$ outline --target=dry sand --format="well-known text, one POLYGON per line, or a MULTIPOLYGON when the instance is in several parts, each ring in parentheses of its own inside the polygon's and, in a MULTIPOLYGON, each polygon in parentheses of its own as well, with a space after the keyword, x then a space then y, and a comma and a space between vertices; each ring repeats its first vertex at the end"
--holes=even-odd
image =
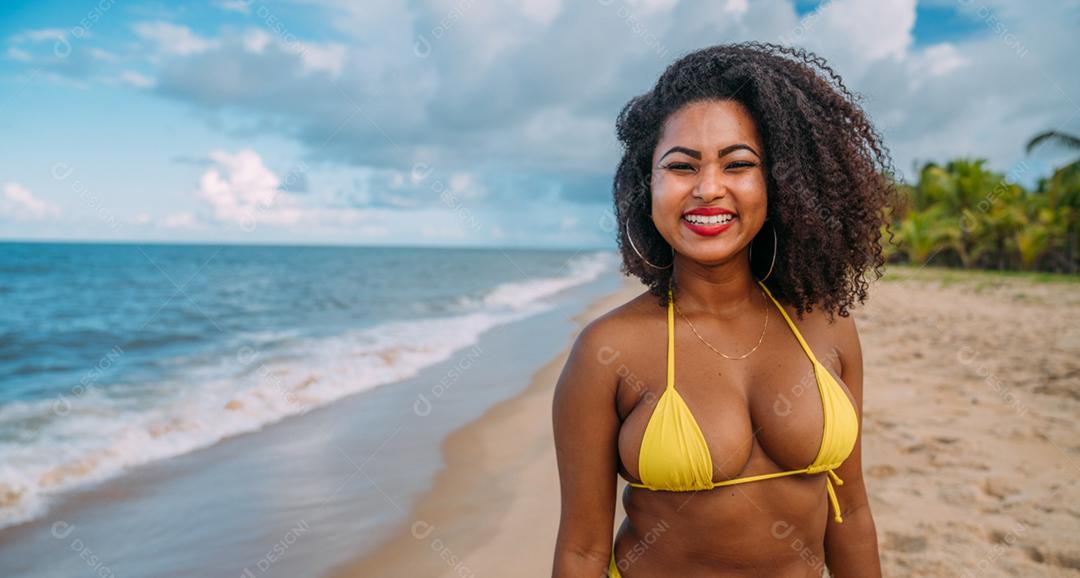
MULTIPOLYGON (((886 576, 1080 576, 1080 425, 1080 282, 1040 283, 990 274, 895 268, 887 279, 874 283, 868 303, 854 310, 864 349, 864 465, 886 576)), ((409 524, 387 540, 374 555, 355 561, 333 575, 339 577, 494 576, 549 577, 559 514, 559 488, 549 420, 553 389, 569 349, 538 370, 528 388, 450 436, 442 447, 448 464, 433 488, 412 510, 409 524)), ((637 295, 644 287, 629 279, 623 289, 590 306, 576 321, 581 325, 637 295)), ((624 514, 619 505, 614 525, 617 529, 624 514)))

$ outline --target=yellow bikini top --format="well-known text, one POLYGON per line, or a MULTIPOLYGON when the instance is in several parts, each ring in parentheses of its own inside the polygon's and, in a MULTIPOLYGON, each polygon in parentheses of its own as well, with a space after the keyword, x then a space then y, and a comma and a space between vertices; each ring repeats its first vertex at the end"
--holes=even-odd
POLYGON ((812 363, 824 412, 824 425, 821 443, 816 457, 810 465, 802 469, 756 475, 714 482, 711 454, 698 423, 674 385, 674 315, 672 291, 669 286, 668 321, 667 379, 666 389, 657 402, 645 430, 639 455, 639 474, 643 483, 630 482, 631 486, 654 490, 677 491, 695 491, 801 473, 812 474, 827 472, 826 483, 836 522, 842 523, 839 505, 832 482, 840 486, 843 482, 833 470, 841 465, 853 450, 858 434, 858 418, 854 407, 840 385, 817 359, 784 309, 762 282, 757 281, 780 311, 812 363))

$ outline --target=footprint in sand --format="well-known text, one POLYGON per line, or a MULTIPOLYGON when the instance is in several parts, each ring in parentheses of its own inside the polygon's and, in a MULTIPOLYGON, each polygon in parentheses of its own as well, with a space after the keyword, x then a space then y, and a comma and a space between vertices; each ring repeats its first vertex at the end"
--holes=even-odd
POLYGON ((1030 560, 1042 564, 1046 564, 1074 570, 1080 570, 1080 553, 1055 551, 1048 552, 1036 546, 1024 545, 1023 550, 1030 560))
MULTIPOLYGON (((1023 553, 1032 562, 1074 570, 1080 570, 1080 553, 1055 550, 1049 550, 1044 547, 1021 543, 1018 535, 1023 530, 1016 530, 1008 532, 997 529, 991 531, 987 537, 988 541, 995 545, 1013 546, 1023 553)), ((1026 526, 1019 526, 1020 529, 1026 526)))
POLYGON ((984 493, 997 499, 1003 501, 1009 497, 1020 492, 1020 488, 1015 485, 1005 478, 997 477, 986 478, 981 485, 981 489, 984 493))
POLYGON ((876 465, 866 469, 866 473, 869 477, 878 479, 891 477, 896 475, 897 471, 895 467, 887 464, 876 465))
POLYGON ((918 536, 889 531, 886 532, 884 548, 888 550, 905 553, 914 553, 921 552, 927 549, 927 539, 922 536, 918 536))
POLYGON ((977 490, 967 486, 962 486, 951 484, 938 488, 938 495, 941 501, 947 504, 963 508, 971 508, 977 506, 978 498, 977 490))

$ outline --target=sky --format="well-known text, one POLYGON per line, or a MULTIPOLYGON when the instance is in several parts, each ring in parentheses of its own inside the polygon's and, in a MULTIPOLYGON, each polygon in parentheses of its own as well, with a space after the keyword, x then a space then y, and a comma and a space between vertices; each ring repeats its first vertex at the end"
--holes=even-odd
POLYGON ((1049 147, 1025 154, 1027 139, 1050 128, 1080 135, 1080 1, 914 0, 573 0, 290 1, 238 0, 175 3, 99 0, 54 2, 8 1, 0 9, 0 239, 26 240, 580 248, 615 248, 611 185, 620 150, 614 131, 615 117, 627 100, 648 90, 665 67, 684 53, 718 43, 755 40, 802 46, 825 58, 850 88, 860 94, 903 179, 911 180, 922 162, 977 158, 1029 188, 1075 153, 1049 147))

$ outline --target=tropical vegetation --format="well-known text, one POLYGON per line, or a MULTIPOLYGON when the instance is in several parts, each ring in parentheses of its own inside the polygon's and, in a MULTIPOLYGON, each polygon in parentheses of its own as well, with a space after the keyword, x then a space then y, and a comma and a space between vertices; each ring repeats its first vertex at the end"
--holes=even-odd
MULTIPOLYGON (((942 164, 927 162, 919 169, 916 183, 897 182, 903 204, 895 209, 893 216, 893 243, 885 243, 890 262, 978 269, 1039 271, 1076 274, 1080 269, 1080 157, 1040 179, 1031 191, 1020 184, 1030 167, 1027 161, 1021 161, 1007 174, 989 170, 984 159, 958 159, 942 164)), ((1032 138, 1026 147, 1029 154, 1038 147, 1053 144, 1072 150, 1080 150, 1080 137, 1049 130, 1032 138)))

